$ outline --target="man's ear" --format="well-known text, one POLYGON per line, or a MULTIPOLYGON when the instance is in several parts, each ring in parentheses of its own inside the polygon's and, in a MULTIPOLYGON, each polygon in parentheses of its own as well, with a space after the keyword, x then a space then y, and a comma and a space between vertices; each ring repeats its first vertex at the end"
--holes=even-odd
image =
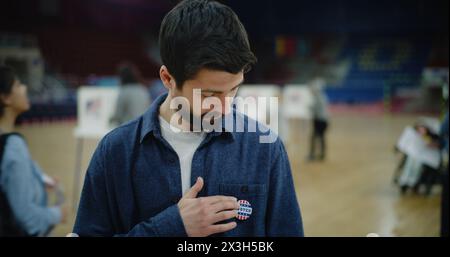
POLYGON ((160 78, 165 87, 170 91, 173 91, 176 87, 176 82, 172 75, 169 72, 166 66, 164 65, 162 65, 159 72, 160 78))

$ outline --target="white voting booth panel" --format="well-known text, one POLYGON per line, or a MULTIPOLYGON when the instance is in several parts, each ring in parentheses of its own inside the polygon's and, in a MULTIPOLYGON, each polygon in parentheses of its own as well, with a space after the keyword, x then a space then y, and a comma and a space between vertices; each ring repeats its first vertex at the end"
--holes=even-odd
POLYGON ((278 124, 274 124, 274 122, 268 121, 267 118, 273 113, 279 114, 279 110, 278 105, 270 106, 270 97, 279 97, 281 93, 280 87, 276 85, 264 84, 259 85, 242 85, 239 90, 237 96, 243 98, 244 101, 236 101, 236 107, 237 111, 245 114, 251 118, 256 120, 266 125, 273 131, 278 134, 278 124), (248 96, 249 97, 253 98, 256 103, 256 106, 250 106, 244 104, 245 100, 248 96), (258 100, 260 100, 261 104, 258 104, 258 100), (265 104, 261 103, 265 100, 265 104))
POLYGON ((101 138, 112 129, 109 121, 113 114, 114 113, 119 90, 117 87, 98 87, 86 86, 79 89, 77 93, 77 104, 78 116, 77 114, 78 123, 75 132, 75 136, 79 138, 101 138))
POLYGON ((295 84, 285 85, 283 92, 283 100, 282 107, 284 119, 285 118, 311 119, 311 114, 310 107, 313 102, 313 98, 308 86, 306 85, 295 84))
POLYGON ((77 140, 76 155, 75 172, 73 190, 73 210, 76 211, 80 190, 81 169, 83 145, 85 139, 100 139, 110 131, 112 130, 110 123, 110 119, 114 113, 119 91, 119 87, 103 87, 83 86, 78 89, 77 96, 77 126, 74 131, 74 135, 77 140))
POLYGON ((302 131, 306 131, 308 123, 306 121, 310 119, 312 115, 310 108, 313 102, 313 98, 309 89, 308 85, 296 84, 289 84, 284 86, 282 97, 281 108, 281 112, 280 127, 282 131, 280 134, 284 140, 289 140, 296 137, 296 134, 304 133, 302 131), (300 120, 300 128, 295 130, 290 130, 291 126, 290 125, 292 120, 300 120))

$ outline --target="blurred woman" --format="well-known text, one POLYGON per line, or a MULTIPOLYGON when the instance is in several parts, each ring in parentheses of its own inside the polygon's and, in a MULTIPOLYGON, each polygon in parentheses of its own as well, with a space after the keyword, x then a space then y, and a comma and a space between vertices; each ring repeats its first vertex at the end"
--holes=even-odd
POLYGON ((20 82, 12 68, 4 66, 0 66, 0 236, 47 236, 54 226, 62 221, 65 216, 65 212, 59 206, 47 207, 47 193, 46 188, 54 188, 56 185, 54 180, 44 174, 37 164, 32 160, 25 141, 23 137, 19 134, 14 132, 14 126, 17 116, 28 110, 30 106, 27 94, 27 87, 20 82))

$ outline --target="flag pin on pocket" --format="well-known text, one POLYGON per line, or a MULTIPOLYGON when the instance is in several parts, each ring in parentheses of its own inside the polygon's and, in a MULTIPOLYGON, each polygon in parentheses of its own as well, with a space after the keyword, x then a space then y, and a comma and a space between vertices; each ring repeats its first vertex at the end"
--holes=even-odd
POLYGON ((237 219, 242 220, 246 220, 250 217, 252 213, 252 209, 251 205, 248 201, 244 200, 239 200, 238 202, 240 206, 239 211, 238 209, 238 214, 237 219))

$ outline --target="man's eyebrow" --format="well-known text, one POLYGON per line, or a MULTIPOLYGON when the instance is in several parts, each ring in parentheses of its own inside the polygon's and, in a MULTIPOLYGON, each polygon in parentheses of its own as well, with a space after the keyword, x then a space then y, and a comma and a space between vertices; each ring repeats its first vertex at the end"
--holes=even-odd
MULTIPOLYGON (((202 89, 202 92, 215 93, 223 93, 223 91, 211 89, 202 89)), ((240 83, 231 89, 230 91, 232 91, 239 87, 240 86, 244 83, 244 78, 240 83)))

